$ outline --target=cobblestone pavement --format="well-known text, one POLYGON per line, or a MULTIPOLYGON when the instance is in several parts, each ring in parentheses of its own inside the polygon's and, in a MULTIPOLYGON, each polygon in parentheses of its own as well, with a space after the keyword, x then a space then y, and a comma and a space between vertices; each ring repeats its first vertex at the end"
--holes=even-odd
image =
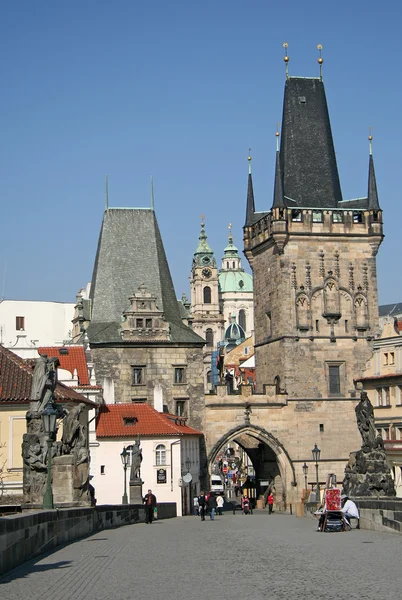
POLYGON ((275 513, 269 517, 264 511, 250 516, 228 514, 202 523, 198 517, 186 517, 156 522, 151 525, 141 524, 105 531, 71 544, 41 558, 27 562, 0 579, 0 598, 7 600, 137 600, 198 600, 202 599, 231 600, 292 600, 296 599, 321 600, 380 600, 386 598, 397 600, 402 599, 401 536, 360 530, 344 533, 321 534, 315 531, 316 524, 313 520, 275 513))

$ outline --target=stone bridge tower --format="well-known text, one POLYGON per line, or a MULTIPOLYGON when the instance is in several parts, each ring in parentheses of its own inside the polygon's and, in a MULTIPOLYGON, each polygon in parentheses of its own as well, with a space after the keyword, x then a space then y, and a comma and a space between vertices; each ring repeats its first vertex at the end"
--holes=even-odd
POLYGON ((379 207, 370 138, 368 190, 364 198, 345 200, 342 196, 324 87, 322 79, 288 77, 285 86, 281 143, 277 151, 273 204, 270 211, 256 213, 250 174, 244 237, 245 253, 253 269, 255 312, 255 344, 257 391, 262 392, 264 384, 278 383, 290 399, 331 402, 355 396, 353 380, 361 375, 372 352, 371 341, 378 330, 378 312, 376 255, 382 240, 382 212, 379 207))

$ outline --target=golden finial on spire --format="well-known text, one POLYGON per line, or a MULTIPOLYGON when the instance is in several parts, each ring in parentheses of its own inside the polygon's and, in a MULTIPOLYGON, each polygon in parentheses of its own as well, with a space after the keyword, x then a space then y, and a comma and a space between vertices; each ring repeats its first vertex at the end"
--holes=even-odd
POLYGON ((276 150, 278 153, 279 149, 279 139, 280 135, 279 131, 280 125, 281 124, 277 123, 277 129, 275 134, 276 138, 276 150))
POLYGON ((317 47, 318 51, 319 49, 319 54, 318 63, 320 67, 320 80, 322 80, 322 67, 324 60, 323 62, 322 53, 322 48, 323 50, 322 44, 318 44, 317 47))
POLYGON ((372 139, 373 141, 372 130, 374 128, 370 127, 369 128, 369 134, 368 138, 369 142, 369 150, 371 156, 372 154, 372 139))
POLYGON ((248 159, 249 170, 249 174, 251 174, 251 163, 252 159, 251 154, 251 148, 248 149, 249 151, 248 157, 247 161, 248 159))
POLYGON ((287 48, 288 50, 288 44, 289 43, 285 42, 283 44, 285 51, 284 61, 286 65, 286 77, 287 79, 289 75, 288 70, 288 65, 290 58, 289 59, 287 48))
POLYGON ((204 226, 205 222, 204 224, 205 215, 203 214, 200 216, 201 220, 201 226, 204 226))

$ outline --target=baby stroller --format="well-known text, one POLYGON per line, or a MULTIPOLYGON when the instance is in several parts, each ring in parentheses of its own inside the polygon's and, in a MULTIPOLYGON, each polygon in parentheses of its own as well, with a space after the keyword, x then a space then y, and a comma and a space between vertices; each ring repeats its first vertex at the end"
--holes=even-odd
POLYGON ((246 499, 242 499, 242 510, 243 514, 248 515, 250 514, 250 502, 248 498, 246 499))

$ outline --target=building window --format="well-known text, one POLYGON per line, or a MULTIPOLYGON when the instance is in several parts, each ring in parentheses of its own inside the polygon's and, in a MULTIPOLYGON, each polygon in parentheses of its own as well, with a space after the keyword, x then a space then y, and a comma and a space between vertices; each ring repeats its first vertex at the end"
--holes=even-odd
POLYGON ((203 292, 204 303, 207 304, 211 304, 211 289, 209 286, 205 286, 207 287, 204 287, 203 292))
POLYGON ((302 220, 302 212, 299 210, 293 209, 291 212, 291 220, 294 222, 301 222, 302 220))
POLYGON ((123 419, 124 425, 129 426, 135 426, 138 421, 139 420, 135 417, 123 417, 123 419))
POLYGON ((101 465, 100 468, 100 473, 101 475, 105 475, 105 465, 101 465))
POLYGON ((147 400, 146 398, 132 398, 131 401, 132 403, 137 404, 144 404, 148 401, 147 400))
POLYGON ((313 211, 312 216, 312 218, 313 222, 317 222, 321 223, 322 221, 322 212, 320 211, 313 211))
POLYGON ((243 328, 244 331, 246 331, 246 313, 244 309, 241 309, 239 312, 239 326, 243 328))
POLYGON ((175 414, 182 417, 186 416, 186 401, 184 400, 176 400, 175 414))
POLYGON ((136 321, 136 328, 138 328, 142 329, 143 327, 143 319, 141 318, 137 318, 136 321))
POLYGON ((136 366, 132 368, 132 385, 144 385, 145 383, 145 367, 136 366))
POLYGON ((394 352, 390 352, 389 355, 389 365, 394 365, 395 363, 395 356, 394 352))
POLYGON ((16 319, 16 330, 22 331, 20 330, 25 330, 25 317, 21 316, 17 316, 16 319))
POLYGON ((389 386, 383 386, 385 387, 377 388, 377 406, 389 406, 390 404, 390 390, 389 386))
POLYGON ((361 212, 353 212, 353 223, 362 223, 363 221, 363 213, 361 212))
POLYGON ((319 320, 316 320, 315 323, 315 328, 316 332, 319 332, 319 320))
POLYGON ((158 444, 160 445, 156 446, 155 452, 155 456, 156 462, 154 463, 158 466, 161 465, 166 465, 166 446, 162 444, 158 444))
POLYGON ((340 365, 328 365, 329 385, 329 393, 332 395, 338 395, 341 393, 340 378, 340 365))
POLYGON ((388 353, 384 353, 383 358, 384 356, 383 365, 386 366, 389 364, 388 357, 388 353))
POLYGON ((174 374, 174 383, 177 384, 181 384, 185 383, 185 368, 183 367, 175 367, 174 374))
POLYGON ((207 383, 208 385, 212 384, 212 373, 213 372, 209 371, 207 373, 207 383))
POLYGON ((345 329, 345 333, 348 333, 348 320, 345 320, 344 323, 345 329))
POLYGON ((229 268, 229 263, 227 260, 226 267, 228 270, 229 268))
POLYGON ((209 329, 206 330, 206 333, 205 338, 207 343, 207 347, 213 347, 214 341, 214 339, 213 330, 209 328, 209 329))
POLYGON ((396 404, 398 405, 402 405, 402 385, 401 387, 400 385, 396 387, 396 404))
POLYGON ((332 214, 332 221, 335 223, 341 223, 343 220, 343 216, 342 212, 334 211, 332 214))
POLYGON ((319 424, 319 430, 321 433, 324 432, 324 424, 319 424))

